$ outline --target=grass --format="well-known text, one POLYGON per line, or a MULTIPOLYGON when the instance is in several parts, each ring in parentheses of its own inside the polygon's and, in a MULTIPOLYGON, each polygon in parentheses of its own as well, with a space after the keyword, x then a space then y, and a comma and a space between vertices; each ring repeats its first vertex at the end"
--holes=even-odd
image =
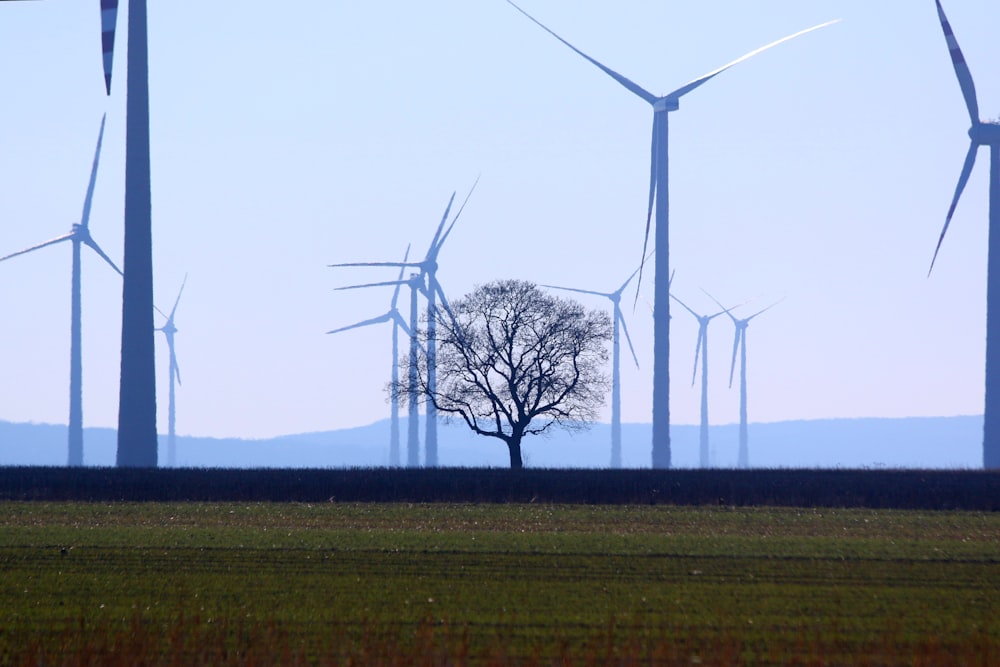
POLYGON ((0 503, 0 665, 173 664, 595 665, 616 664, 991 665, 1000 661, 1000 513, 639 506, 417 504, 0 503))

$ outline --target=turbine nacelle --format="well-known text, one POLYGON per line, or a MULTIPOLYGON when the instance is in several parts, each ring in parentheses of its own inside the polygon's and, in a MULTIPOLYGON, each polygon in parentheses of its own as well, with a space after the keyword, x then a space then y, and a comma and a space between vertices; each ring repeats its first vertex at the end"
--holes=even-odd
POLYGON ((974 125, 970 128, 968 133, 973 143, 977 145, 1000 145, 1000 122, 994 121, 983 121, 974 125))
POLYGON ((90 234, 88 225, 84 223, 73 223, 71 227, 71 231, 70 233, 74 240, 86 242, 93 240, 90 234))
POLYGON ((652 104, 654 112, 675 111, 679 109, 679 100, 677 97, 667 96, 659 98, 652 104))

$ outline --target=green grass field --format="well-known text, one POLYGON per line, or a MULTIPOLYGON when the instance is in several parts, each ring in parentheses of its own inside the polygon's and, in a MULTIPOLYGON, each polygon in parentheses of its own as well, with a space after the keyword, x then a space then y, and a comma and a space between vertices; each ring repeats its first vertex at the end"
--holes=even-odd
POLYGON ((1000 665, 1000 513, 847 510, 686 508, 664 506, 320 504, 184 504, 2 503, 0 515, 0 665, 382 664, 387 665, 513 664, 562 665, 649 664, 664 665, 1000 665))

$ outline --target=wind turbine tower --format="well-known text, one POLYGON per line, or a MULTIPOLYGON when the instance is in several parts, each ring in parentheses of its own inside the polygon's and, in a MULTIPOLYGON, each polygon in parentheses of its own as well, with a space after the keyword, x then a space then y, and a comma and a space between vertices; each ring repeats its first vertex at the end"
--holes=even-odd
POLYGON ((701 383, 700 424, 699 441, 699 462, 702 469, 710 466, 709 445, 708 390, 708 339, 707 332, 710 321, 727 311, 722 310, 710 315, 700 315, 677 297, 672 294, 670 295, 697 320, 699 325, 698 338, 697 338, 692 379, 692 386, 694 386, 697 375, 700 353, 702 370, 701 383))
POLYGON ((612 362, 611 441, 611 449, 610 468, 615 469, 621 468, 622 464, 621 453, 621 403, 620 380, 620 330, 624 332, 633 359, 637 368, 639 364, 620 306, 621 297, 628 284, 634 279, 640 269, 636 269, 620 287, 614 291, 609 293, 551 285, 541 285, 548 288, 606 297, 612 302, 613 314, 612 362))
MULTIPOLYGON (((399 399, 397 389, 399 385, 399 329, 412 338, 412 332, 398 310, 397 305, 400 287, 406 283, 402 280, 404 271, 401 266, 390 304, 390 309, 382 315, 329 331, 326 334, 334 334, 353 329, 386 322, 392 322, 391 394, 390 399, 391 410, 390 415, 390 452, 389 456, 390 466, 399 467, 400 461, 399 399)), ((407 261, 410 248, 408 245, 404 256, 403 263, 407 261)))
MULTIPOLYGON (((411 291, 410 300, 410 328, 412 332, 408 363, 408 436, 407 467, 419 467, 418 400, 417 402, 419 353, 417 345, 418 315, 418 293, 424 287, 420 273, 410 273, 410 282, 411 291)), ((429 415, 425 415, 425 420, 430 421, 429 415)))
POLYGON ((931 264, 932 269, 959 200, 971 174, 979 147, 988 146, 990 154, 987 289, 987 316, 983 464, 986 469, 1000 468, 1000 122, 980 120, 977 97, 971 73, 942 7, 940 0, 936 0, 936 8, 962 94, 971 119, 971 126, 968 133, 971 141, 959 179, 931 264))
MULTIPOLYGON (((125 196, 124 270, 118 432, 116 462, 119 467, 155 467, 157 463, 156 402, 155 389, 155 341, 152 254, 147 19, 147 0, 129 0, 127 42, 125 196)), ((113 45, 115 12, 110 11, 115 2, 102 2, 102 25, 105 42, 105 78, 110 93, 110 52, 113 45)))
POLYGON ((118 273, 123 273, 93 239, 89 230, 89 220, 99 161, 105 122, 103 117, 80 221, 73 225, 69 233, 0 258, 0 262, 64 241, 72 241, 71 317, 70 382, 70 401, 68 435, 68 466, 83 466, 82 369, 81 262, 81 245, 87 245, 118 273))
POLYGON ((832 21, 803 30, 768 44, 698 78, 663 96, 653 94, 632 81, 582 52, 530 15, 511 0, 506 1, 518 11, 573 51, 612 78, 629 91, 652 106, 653 116, 649 189, 644 247, 641 257, 645 258, 655 202, 655 233, 653 245, 656 254, 654 284, 654 358, 653 367, 652 468, 670 468, 671 462, 669 423, 669 265, 668 222, 669 216, 668 195, 668 114, 679 109, 679 99, 731 67, 774 46, 836 22, 832 21))
POLYGON ((175 424, 176 420, 175 399, 175 378, 177 384, 181 384, 181 379, 175 351, 175 341, 174 337, 178 330, 175 325, 175 315, 187 278, 186 274, 181 286, 172 309, 164 325, 158 330, 164 333, 167 342, 169 354, 168 432, 167 453, 167 467, 176 467, 176 445, 175 424))

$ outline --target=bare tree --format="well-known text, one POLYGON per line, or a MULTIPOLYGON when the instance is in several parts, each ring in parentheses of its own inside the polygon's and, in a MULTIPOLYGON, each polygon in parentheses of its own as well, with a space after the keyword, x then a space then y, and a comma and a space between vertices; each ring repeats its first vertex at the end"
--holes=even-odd
POLYGON ((508 446, 511 468, 522 469, 521 438, 543 433, 555 426, 568 429, 584 428, 597 417, 608 387, 608 377, 602 372, 608 360, 607 343, 611 338, 612 326, 607 313, 586 310, 575 301, 546 294, 531 282, 504 279, 476 287, 471 293, 436 312, 436 390, 429 390, 426 359, 419 361, 417 391, 404 386, 397 388, 403 400, 431 401, 440 413, 463 421, 476 434, 500 439, 508 446))

